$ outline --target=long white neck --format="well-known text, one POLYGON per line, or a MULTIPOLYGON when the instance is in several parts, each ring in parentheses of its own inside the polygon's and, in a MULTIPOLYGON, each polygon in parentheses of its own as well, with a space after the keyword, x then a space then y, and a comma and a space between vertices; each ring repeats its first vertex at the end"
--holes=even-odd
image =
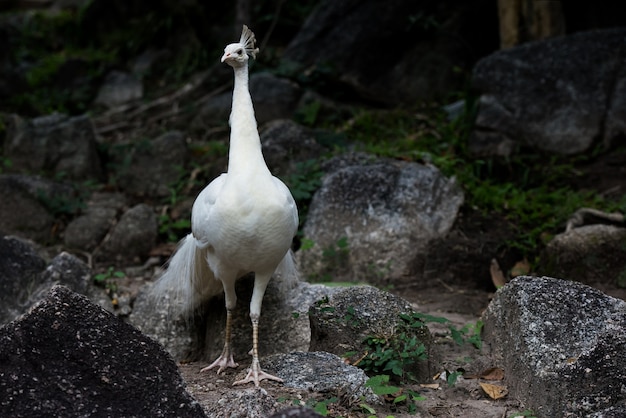
POLYGON ((258 132, 253 106, 249 90, 249 85, 248 66, 246 65, 239 67, 234 67, 234 87, 230 122, 231 132, 230 137, 229 160, 228 172, 232 173, 265 171, 269 172, 263 158, 260 139, 258 132))

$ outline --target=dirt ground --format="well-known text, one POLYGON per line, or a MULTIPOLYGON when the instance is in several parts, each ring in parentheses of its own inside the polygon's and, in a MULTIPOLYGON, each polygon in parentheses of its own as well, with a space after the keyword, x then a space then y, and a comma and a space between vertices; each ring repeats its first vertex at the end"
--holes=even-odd
MULTIPOLYGON (((452 387, 440 376, 434 375, 431 380, 402 387, 419 393, 425 400, 415 401, 416 411, 411 415, 405 405, 395 409, 391 399, 382 406, 369 405, 375 409, 377 417, 446 417, 491 418, 514 417, 517 413, 525 410, 520 402, 507 396, 497 400, 491 399, 480 386, 479 382, 504 386, 503 381, 498 378, 493 380, 475 378, 493 366, 479 349, 468 343, 459 345, 450 339, 447 325, 429 324, 429 328, 434 336, 442 372, 464 371, 465 378, 459 377, 452 387)), ((475 324, 494 293, 488 291, 461 289, 442 284, 440 288, 433 288, 426 291, 403 291, 402 296, 413 304, 419 312, 447 318, 458 330, 467 324, 475 324)), ((230 370, 219 376, 213 371, 199 374, 200 369, 209 363, 196 363, 180 364, 181 374, 188 384, 188 389, 202 405, 215 405, 229 391, 241 389, 232 389, 232 382, 243 377, 245 370, 243 365, 235 370, 230 370)), ((292 405, 296 399, 313 406, 318 402, 331 398, 335 394, 323 393, 314 393, 290 388, 278 383, 263 381, 261 385, 273 399, 286 400, 278 405, 278 409, 292 405)), ((374 415, 357 405, 351 405, 340 401, 328 405, 328 416, 337 417, 365 417, 374 415)))

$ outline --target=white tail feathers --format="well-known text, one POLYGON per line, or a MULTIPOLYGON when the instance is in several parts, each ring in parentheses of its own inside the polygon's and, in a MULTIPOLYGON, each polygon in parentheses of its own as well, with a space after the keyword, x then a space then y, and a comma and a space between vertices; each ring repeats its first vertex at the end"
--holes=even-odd
MULTIPOLYGON (((191 233, 181 240, 175 253, 170 260, 167 270, 156 282, 150 292, 154 303, 163 303, 164 299, 168 299, 169 313, 173 319, 183 316, 190 316, 196 308, 212 297, 221 294, 223 290, 222 282, 216 279, 208 264, 206 256, 206 250, 197 245, 196 240, 191 233)), ((289 250, 276 269, 273 278, 282 293, 292 290, 300 279, 292 251, 289 250)))
POLYGON ((256 59, 256 54, 259 53, 259 48, 255 48, 255 44, 256 40, 254 33, 245 25, 243 25, 243 28, 239 43, 244 46, 246 53, 253 58, 256 59))
POLYGON ((167 270, 157 281, 151 291, 153 297, 159 302, 165 298, 169 298, 170 313, 175 317, 182 315, 188 315, 204 301, 213 296, 221 293, 223 289, 220 281, 216 280, 206 260, 206 251, 198 246, 192 234, 188 234, 180 243, 177 250, 170 260, 167 270))
POLYGON ((276 269, 273 278, 281 291, 282 294, 294 288, 299 280, 299 274, 294 257, 293 252, 289 250, 276 269))

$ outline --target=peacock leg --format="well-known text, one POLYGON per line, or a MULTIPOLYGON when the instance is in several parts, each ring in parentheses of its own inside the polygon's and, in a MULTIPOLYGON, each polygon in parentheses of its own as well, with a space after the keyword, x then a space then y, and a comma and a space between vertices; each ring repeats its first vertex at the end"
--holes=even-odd
POLYGON ((237 299, 234 285, 236 276, 234 274, 231 280, 222 280, 225 295, 226 309, 227 314, 226 321, 224 346, 221 354, 215 361, 208 366, 200 370, 201 373, 212 369, 218 367, 217 375, 227 368, 234 368, 238 367, 238 363, 235 362, 233 358, 233 353, 231 345, 232 315, 232 310, 235 308, 237 299))
POLYGON ((241 380, 234 382, 233 385, 240 385, 252 382, 258 387, 260 381, 265 379, 279 382, 283 382, 283 379, 265 372, 261 368, 259 363, 258 348, 258 317, 252 317, 253 339, 252 357, 253 357, 251 366, 245 378, 241 380))
POLYGON ((262 302, 265 291, 271 277, 271 274, 256 274, 253 292, 250 307, 250 316, 252 324, 253 338, 252 357, 252 363, 247 375, 244 379, 234 382, 233 385, 241 385, 246 383, 253 382, 258 387, 261 380, 265 379, 283 382, 281 378, 269 374, 261 370, 259 362, 258 349, 258 326, 262 302))
POLYGON ((231 319, 232 315, 231 310, 227 309, 227 313, 225 335, 225 341, 223 349, 221 355, 212 363, 208 366, 200 370, 200 372, 204 372, 212 369, 219 366, 217 373, 218 375, 225 369, 229 367, 234 368, 238 367, 238 363, 235 362, 233 358, 233 353, 231 347, 231 319))

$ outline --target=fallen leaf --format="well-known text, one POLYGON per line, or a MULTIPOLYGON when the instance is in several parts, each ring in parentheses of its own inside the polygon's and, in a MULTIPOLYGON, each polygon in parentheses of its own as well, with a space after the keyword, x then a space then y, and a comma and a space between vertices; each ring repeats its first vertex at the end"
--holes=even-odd
POLYGON ((503 380, 504 378, 504 370, 500 368, 496 367, 492 367, 482 371, 480 374, 480 378, 487 380, 503 380))
POLYGON ((512 278, 516 277, 526 275, 530 272, 531 268, 530 264, 526 258, 522 260, 517 262, 512 268, 510 274, 512 278))
POLYGON ((491 260, 490 269, 491 278, 494 285, 498 289, 506 284, 506 280, 504 275, 496 259, 495 258, 491 260))
POLYGON ((502 386, 485 383, 479 382, 479 384, 486 394, 491 398, 495 400, 505 397, 508 393, 507 388, 502 386))
POLYGON ((440 385, 437 383, 433 383, 435 384, 420 384, 420 387, 432 389, 439 389, 440 385))

